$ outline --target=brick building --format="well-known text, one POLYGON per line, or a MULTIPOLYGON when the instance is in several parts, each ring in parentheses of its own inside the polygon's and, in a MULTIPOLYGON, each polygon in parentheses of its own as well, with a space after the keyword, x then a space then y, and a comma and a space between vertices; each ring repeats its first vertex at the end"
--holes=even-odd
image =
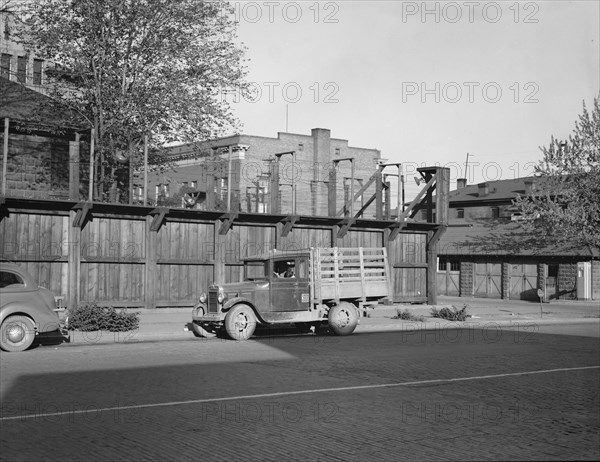
POLYGON ((438 294, 495 298, 538 300, 537 290, 542 289, 546 300, 559 299, 600 299, 600 249, 544 245, 535 236, 527 235, 521 223, 519 214, 511 202, 519 194, 525 194, 538 186, 540 179, 535 177, 511 179, 466 186, 466 180, 459 179, 456 190, 450 192, 449 228, 438 243, 438 294))
POLYGON ((29 52, 15 38, 15 19, 20 13, 21 6, 24 2, 17 0, 13 0, 5 6, 6 10, 0 13, 0 77, 22 84, 39 92, 44 92, 45 77, 44 75, 49 64, 47 61, 40 59, 29 52))
MULTIPOLYGON (((163 172, 149 175, 148 199, 161 203, 170 203, 167 198, 172 200, 171 206, 178 206, 182 195, 178 191, 188 191, 187 199, 192 199, 191 206, 201 209, 215 209, 228 210, 237 211, 263 213, 293 213, 303 215, 328 216, 332 189, 335 193, 336 210, 340 209, 352 193, 356 194, 376 171, 381 158, 380 150, 375 149, 351 147, 346 139, 332 138, 329 129, 314 128, 309 135, 279 132, 276 138, 247 135, 235 135, 204 143, 173 146, 170 152, 171 167, 163 172), (335 168, 335 189, 331 172, 335 168)), ((377 185, 373 184, 365 190, 363 195, 353 205, 355 214, 364 204, 364 200, 375 193, 377 185)), ((140 200, 143 193, 139 179, 134 193, 140 200)), ((364 216, 373 217, 376 213, 369 208, 364 216)))

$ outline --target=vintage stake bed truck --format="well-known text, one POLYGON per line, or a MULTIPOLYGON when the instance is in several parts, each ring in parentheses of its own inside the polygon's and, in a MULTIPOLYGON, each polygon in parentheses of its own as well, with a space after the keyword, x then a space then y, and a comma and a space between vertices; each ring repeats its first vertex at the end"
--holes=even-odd
POLYGON ((274 250, 262 255, 247 258, 244 262, 245 281, 237 283, 213 284, 200 296, 198 304, 193 308, 192 323, 194 334, 199 337, 209 337, 224 329, 230 337, 236 340, 245 340, 252 336, 257 325, 294 324, 302 331, 308 332, 312 326, 319 327, 327 324, 336 335, 349 335, 354 331, 360 316, 360 310, 373 305, 390 296, 390 282, 386 248, 339 248, 335 247, 288 251, 274 250))

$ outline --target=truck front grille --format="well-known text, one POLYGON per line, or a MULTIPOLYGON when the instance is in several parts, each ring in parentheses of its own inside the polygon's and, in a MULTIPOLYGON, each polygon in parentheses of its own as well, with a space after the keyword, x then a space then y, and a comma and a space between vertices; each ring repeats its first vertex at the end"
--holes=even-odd
POLYGON ((217 313, 219 312, 218 295, 218 291, 216 290, 209 290, 208 295, 208 313, 217 313))

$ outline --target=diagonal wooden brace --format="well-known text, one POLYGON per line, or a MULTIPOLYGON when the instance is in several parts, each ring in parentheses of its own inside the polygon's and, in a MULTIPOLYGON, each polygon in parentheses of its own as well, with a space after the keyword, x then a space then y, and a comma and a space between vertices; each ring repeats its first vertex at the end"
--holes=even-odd
POLYGON ((222 220, 222 224, 219 230, 219 234, 222 235, 226 235, 233 225, 234 221, 238 217, 239 213, 226 213, 220 217, 220 220, 222 220))
POLYGON ((72 226, 76 228, 80 228, 83 229, 87 223, 91 218, 92 203, 88 202, 80 202, 73 207, 73 210, 77 210, 75 218, 74 218, 72 226))

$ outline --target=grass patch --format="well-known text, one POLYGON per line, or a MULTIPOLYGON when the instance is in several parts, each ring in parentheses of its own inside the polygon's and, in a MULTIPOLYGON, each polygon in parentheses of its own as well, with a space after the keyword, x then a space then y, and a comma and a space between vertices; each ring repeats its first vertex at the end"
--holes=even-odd
POLYGON ((467 312, 468 305, 464 304, 461 310, 454 306, 452 308, 444 307, 438 310, 434 307, 431 308, 431 316, 435 318, 439 318, 451 321, 464 321, 470 316, 467 312))
POLYGON ((399 319, 403 320, 419 322, 423 322, 425 321, 425 317, 421 315, 417 315, 406 309, 403 310, 399 308, 396 308, 396 312, 397 312, 396 316, 393 317, 393 319, 399 319))

